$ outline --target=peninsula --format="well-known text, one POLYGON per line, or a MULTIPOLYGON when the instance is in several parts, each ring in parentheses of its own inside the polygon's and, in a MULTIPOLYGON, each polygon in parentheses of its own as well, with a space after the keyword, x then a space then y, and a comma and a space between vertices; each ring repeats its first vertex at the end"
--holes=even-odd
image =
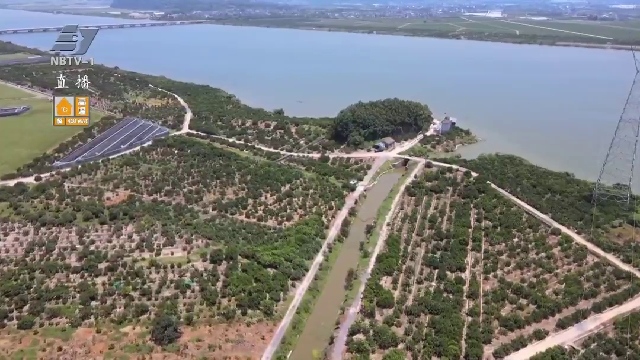
MULTIPOLYGON (((0 119, 0 164, 9 163, 0 182, 0 312, 0 357, 54 359, 70 357, 197 359, 205 358, 306 359, 323 357, 360 359, 481 358, 503 358, 514 352, 547 360, 561 352, 565 358, 582 359, 582 353, 559 349, 561 329, 569 329, 576 348, 607 357, 614 343, 616 354, 636 352, 638 336, 626 339, 628 321, 639 315, 616 312, 621 308, 636 310, 638 265, 629 217, 617 204, 601 203, 594 218, 590 201, 593 184, 566 173, 549 171, 510 155, 486 155, 474 160, 438 159, 439 152, 474 138, 467 129, 428 131, 434 119, 427 105, 396 99, 353 104, 335 116, 321 119, 290 117, 284 111, 253 108, 221 89, 96 65, 65 69, 63 75, 89 74, 92 80, 92 125, 82 130, 51 126, 51 95, 78 96, 80 89, 55 89, 60 70, 47 64, 0 65, 0 107, 30 106, 29 112, 0 119), (169 135, 98 160, 59 169, 53 164, 75 151, 96 151, 95 139, 128 126, 148 126, 170 129, 169 135), (586 318, 606 331, 591 334, 578 324, 586 318), (411 153, 417 147, 430 148, 431 154, 411 153), (529 347, 543 338, 545 346, 529 347)), ((0 42, 0 58, 37 53, 33 50, 0 42)))

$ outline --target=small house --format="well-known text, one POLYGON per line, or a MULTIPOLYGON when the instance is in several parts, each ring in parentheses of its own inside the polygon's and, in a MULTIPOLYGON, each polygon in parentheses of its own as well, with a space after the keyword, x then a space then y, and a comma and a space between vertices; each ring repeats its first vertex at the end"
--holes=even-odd
POLYGON ((383 138, 380 142, 376 143, 373 147, 376 152, 381 152, 387 150, 393 149, 395 146, 395 141, 394 139, 390 137, 385 137, 387 138, 383 138))

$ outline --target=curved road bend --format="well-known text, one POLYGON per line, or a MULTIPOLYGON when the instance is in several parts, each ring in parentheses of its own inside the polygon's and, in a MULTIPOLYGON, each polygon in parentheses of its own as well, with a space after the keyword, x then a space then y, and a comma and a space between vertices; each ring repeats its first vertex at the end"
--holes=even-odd
MULTIPOLYGON (((640 297, 639 297, 602 313, 590 317, 584 321, 560 333, 554 334, 539 342, 524 348, 508 357, 507 360, 525 359, 554 346, 576 340, 616 317, 640 308, 640 297)), ((489 184, 504 196, 531 214, 547 224, 558 228, 579 243, 584 245, 592 252, 608 260, 621 269, 631 272, 636 276, 640 276, 639 272, 610 254, 605 252, 585 239, 504 190, 491 183, 489 184)), ((341 157, 362 158, 373 157, 378 158, 372 169, 379 167, 388 159, 394 157, 401 157, 423 162, 425 159, 399 155, 419 142, 423 136, 422 134, 412 140, 399 144, 394 151, 383 153, 360 152, 349 154, 330 153, 329 157, 341 157)), ((242 144, 251 145, 244 142, 219 136, 200 133, 189 129, 189 125, 193 115, 186 102, 176 94, 160 89, 175 96, 186 110, 185 119, 182 130, 171 134, 172 135, 191 133, 214 137, 242 144)), ((12 186, 19 182, 28 183, 35 183, 35 175, 16 179, 0 181, 0 186, 12 186)), ((303 156, 318 158, 322 154, 291 153, 257 145, 256 147, 266 151, 276 152, 284 155, 303 156)), ((354 193, 347 197, 346 205, 355 200, 353 196, 361 193, 367 183, 375 172, 370 171, 365 179, 354 193)), ((52 95, 25 88, 9 82, 0 81, 0 83, 29 92, 37 96, 48 98, 52 95)), ((270 359, 278 345, 274 338, 262 360, 270 359)), ((435 165, 443 167, 452 167, 463 171, 468 170, 460 166, 428 160, 435 165)), ((58 171, 41 174, 39 175, 44 179, 53 175, 58 171)), ((279 339, 283 337, 286 327, 281 323, 278 330, 283 332, 279 339)), ((125 153, 127 153, 140 149, 136 148, 125 153)), ((472 171, 474 177, 479 174, 472 171)))
POLYGON ((340 360, 345 350, 348 331, 353 323, 360 308, 363 293, 374 266, 376 259, 384 244, 388 235, 390 224, 397 207, 406 187, 423 168, 426 160, 422 159, 416 167, 410 174, 401 186, 397 194, 392 203, 391 208, 387 214, 380 232, 379 237, 366 270, 361 277, 361 283, 352 306, 348 310, 347 316, 341 324, 332 349, 330 359, 335 360, 340 360))
POLYGON ((193 114, 187 103, 181 97, 174 93, 172 93, 166 90, 162 89, 150 84, 149 86, 158 90, 169 94, 175 97, 179 103, 183 106, 186 112, 184 118, 183 124, 181 130, 177 132, 172 134, 173 135, 178 134, 182 134, 190 132, 189 128, 191 120, 192 120, 193 114))

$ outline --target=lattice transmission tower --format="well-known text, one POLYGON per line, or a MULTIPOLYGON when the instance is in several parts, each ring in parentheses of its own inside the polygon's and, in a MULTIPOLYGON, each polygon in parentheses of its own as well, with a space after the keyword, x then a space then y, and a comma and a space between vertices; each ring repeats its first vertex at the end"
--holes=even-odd
MULTIPOLYGON (((631 261, 632 266, 636 265, 638 243, 636 242, 637 224, 635 213, 637 205, 637 199, 633 197, 632 188, 635 166, 636 155, 640 132, 640 66, 633 47, 632 52, 635 69, 635 76, 612 140, 608 150, 597 181, 595 187, 593 197, 593 218, 591 228, 591 234, 593 238, 596 219, 596 210, 598 203, 606 200, 618 202, 628 214, 632 216, 631 261)), ((629 357, 632 339, 631 334, 631 328, 637 324, 631 324, 631 316, 627 316, 627 360, 629 357)), ((630 273, 632 287, 636 277, 630 273)))
POLYGON ((632 184, 634 173, 635 162, 640 132, 640 65, 633 49, 632 53, 635 67, 635 76, 621 115, 618 121, 614 135, 609 147, 594 189, 593 200, 595 206, 602 201, 615 201, 628 208, 631 204, 632 194, 632 184))

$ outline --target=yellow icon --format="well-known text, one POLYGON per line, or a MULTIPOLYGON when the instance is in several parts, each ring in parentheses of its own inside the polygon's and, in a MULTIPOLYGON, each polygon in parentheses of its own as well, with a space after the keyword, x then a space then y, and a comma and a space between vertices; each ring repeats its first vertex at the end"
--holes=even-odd
POLYGON ((56 112, 57 116, 71 116, 73 115, 72 110, 73 106, 72 105, 66 98, 61 98, 61 99, 56 106, 56 112))
POLYGON ((56 118, 55 121, 55 125, 61 126, 59 125, 65 125, 65 119, 63 118, 56 118))

